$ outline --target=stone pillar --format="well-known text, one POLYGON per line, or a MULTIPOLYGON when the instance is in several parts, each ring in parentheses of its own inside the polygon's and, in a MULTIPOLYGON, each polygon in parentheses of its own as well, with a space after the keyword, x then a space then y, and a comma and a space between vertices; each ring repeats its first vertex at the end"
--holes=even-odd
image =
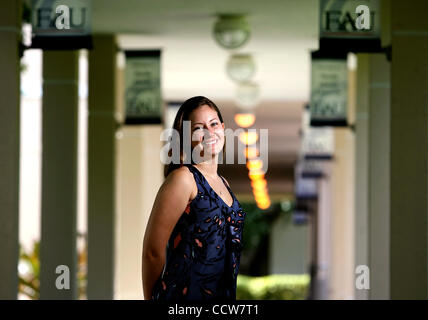
POLYGON ((76 267, 77 263, 76 246, 77 179, 77 140, 78 118, 78 51, 44 51, 43 59, 42 142, 42 200, 41 245, 41 278, 40 299, 77 299, 76 267), (69 270, 70 288, 61 290, 56 287, 56 279, 63 274, 66 278, 65 272, 57 274, 56 270, 59 265, 66 265, 69 270))
POLYGON ((331 291, 331 252, 332 248, 331 229, 331 218, 332 210, 331 205, 332 201, 331 186, 331 164, 325 164, 324 177, 318 181, 318 209, 316 214, 318 215, 318 235, 317 239, 318 253, 318 267, 315 299, 320 300, 326 300, 330 299, 331 291))
POLYGON ((13 0, 0 1, 0 124, 0 204, 1 208, 0 215, 0 254, 2 262, 0 264, 0 299, 17 299, 18 281, 17 269, 19 250, 19 170, 20 158, 19 154, 20 144, 20 63, 18 48, 21 24, 21 2, 13 0))
MULTIPOLYGON (((355 199, 355 179, 354 175, 355 161, 355 136, 353 131, 349 128, 334 128, 334 158, 331 167, 331 185, 332 189, 331 238, 332 249, 331 254, 331 293, 330 298, 335 299, 354 299, 355 275, 355 268, 354 264, 355 258, 355 238, 354 234, 355 230, 355 207, 354 203, 355 199)), ((356 108, 355 104, 356 94, 356 74, 354 57, 348 57, 348 120, 351 125, 355 122, 355 117, 356 108)))
POLYGON ((390 225, 391 242, 390 247, 390 291, 391 299, 428 299, 428 254, 427 239, 428 189, 428 82, 428 20, 426 16, 428 9, 428 1, 410 0, 405 2, 395 1, 391 2, 391 35, 392 51, 391 74, 391 146, 390 225))
POLYGON ((157 192, 163 182, 163 166, 160 160, 160 152, 162 145, 160 137, 163 127, 159 125, 145 125, 141 126, 125 126, 121 131, 121 138, 119 142, 118 188, 119 210, 117 231, 118 235, 118 245, 116 281, 117 286, 116 299, 143 299, 143 293, 141 273, 142 263, 141 259, 143 240, 146 227, 157 192))
POLYGON ((369 299, 389 299, 389 278, 390 270, 389 266, 390 224, 390 124, 390 65, 386 58, 385 54, 371 54, 369 60, 369 84, 370 88, 369 93, 369 194, 369 237, 370 241, 369 250, 370 284, 369 299))
POLYGON ((356 266, 365 265, 369 267, 370 273, 370 290, 360 289, 355 288, 357 299, 389 299, 389 241, 390 237, 389 230, 389 198, 390 178, 389 174, 390 152, 389 145, 390 129, 390 64, 387 60, 386 54, 358 54, 358 105, 356 131, 357 142, 356 159, 357 163, 356 172, 357 176, 356 205, 356 266))
POLYGON ((334 128, 335 149, 334 158, 332 165, 332 208, 331 227, 332 253, 331 284, 332 286, 331 299, 354 299, 355 272, 354 265, 354 160, 354 133, 348 128, 334 128))
MULTIPOLYGON (((355 182, 356 184, 355 193, 355 264, 369 266, 369 172, 369 83, 369 62, 370 54, 357 54, 357 96, 355 133, 356 137, 355 168, 355 182)), ((358 300, 365 300, 369 298, 369 292, 366 290, 359 290, 355 287, 355 298, 358 300)))
POLYGON ((117 122, 115 117, 116 111, 116 65, 117 47, 115 35, 94 35, 93 40, 93 49, 89 51, 89 70, 88 74, 89 88, 88 107, 89 111, 88 130, 88 266, 87 299, 113 299, 114 293, 115 245, 115 176, 116 156, 115 137, 117 122))

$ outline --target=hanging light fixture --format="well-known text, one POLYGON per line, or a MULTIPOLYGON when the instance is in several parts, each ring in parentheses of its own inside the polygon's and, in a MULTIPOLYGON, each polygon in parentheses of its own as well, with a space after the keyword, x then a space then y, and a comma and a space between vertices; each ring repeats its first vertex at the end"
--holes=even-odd
POLYGON ((214 37, 218 44, 224 48, 229 49, 236 49, 241 47, 249 40, 250 36, 250 26, 246 20, 244 15, 230 14, 220 14, 214 26, 214 37))
POLYGON ((226 70, 228 75, 233 81, 238 82, 244 82, 249 81, 255 72, 255 64, 252 55, 248 54, 234 54, 230 56, 226 66, 226 70))
POLYGON ((251 82, 243 82, 238 85, 238 86, 236 90, 236 104, 243 109, 248 110, 252 109, 256 107, 259 101, 259 92, 260 94, 259 86, 257 83, 251 82))

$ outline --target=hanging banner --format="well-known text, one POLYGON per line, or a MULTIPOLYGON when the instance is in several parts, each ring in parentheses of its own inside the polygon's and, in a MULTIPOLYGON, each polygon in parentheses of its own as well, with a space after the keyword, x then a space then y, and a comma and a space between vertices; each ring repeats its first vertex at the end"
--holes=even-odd
POLYGON ((324 167, 323 162, 315 160, 302 160, 301 163, 300 175, 302 178, 313 179, 318 179, 324 177, 324 167))
POLYGON ((320 15, 319 19, 320 25, 320 51, 334 51, 339 50, 351 52, 377 52, 382 50, 381 45, 381 25, 380 0, 320 0, 320 15))
POLYGON ((309 106, 306 106, 303 111, 302 118, 302 141, 300 151, 300 157, 306 160, 318 160, 322 161, 326 160, 330 160, 333 158, 334 150, 334 133, 332 128, 328 127, 310 127, 310 115, 309 106))
POLYGON ((69 50, 85 48, 92 48, 91 30, 92 0, 32 0, 32 34, 33 34, 31 48, 40 48, 45 49, 60 50, 64 49, 69 50))
POLYGON ((307 225, 309 221, 309 214, 307 211, 299 210, 294 210, 292 216, 292 218, 293 224, 301 226, 302 225, 307 225))
POLYGON ((330 160, 333 158, 334 150, 334 134, 332 128, 327 128, 321 127, 319 128, 309 128, 303 132, 302 148, 301 151, 304 159, 309 160, 330 160))
POLYGON ((162 105, 160 75, 160 57, 161 53, 158 49, 153 51, 125 51, 126 60, 125 75, 125 114, 125 124, 160 124, 162 121, 162 105))
MULTIPOLYGON (((303 194, 296 193, 296 197, 294 205, 294 209, 292 215, 292 219, 294 224, 299 225, 304 225, 308 223, 309 222, 310 208, 310 204, 312 201, 317 199, 317 192, 313 193, 312 192, 312 196, 305 196, 310 194, 307 193, 303 194)), ((315 183, 314 186, 316 188, 315 183)))
MULTIPOLYGON (((316 198, 318 193, 317 188, 317 180, 318 176, 314 176, 310 177, 305 175, 305 171, 307 174, 307 169, 305 166, 304 161, 300 160, 295 166, 294 183, 294 191, 296 198, 309 199, 316 198)), ((317 172, 311 172, 317 175, 322 176, 322 172, 320 171, 317 172)))
POLYGON ((348 72, 346 59, 326 59, 312 58, 311 71, 311 86, 310 109, 310 126, 347 126, 347 106, 348 72))
POLYGON ((380 38, 380 27, 381 23, 380 18, 380 4, 378 0, 320 0, 320 38, 380 38))
POLYGON ((296 198, 303 199, 316 199, 317 197, 317 189, 316 180, 314 179, 305 178, 299 177, 295 182, 295 194, 296 198))

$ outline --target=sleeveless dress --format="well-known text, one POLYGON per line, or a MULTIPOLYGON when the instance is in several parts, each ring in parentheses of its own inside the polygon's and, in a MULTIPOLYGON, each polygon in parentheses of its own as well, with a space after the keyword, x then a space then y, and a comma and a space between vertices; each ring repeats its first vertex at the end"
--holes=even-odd
POLYGON ((162 273, 157 280, 152 291, 151 300, 186 301, 236 300, 236 283, 240 262, 240 258, 242 247, 242 236, 244 221, 246 215, 235 196, 222 177, 220 176, 231 195, 233 199, 232 205, 228 206, 212 188, 201 172, 191 164, 185 165, 193 174, 198 190, 197 196, 188 204, 173 230, 166 248, 166 261, 162 273))

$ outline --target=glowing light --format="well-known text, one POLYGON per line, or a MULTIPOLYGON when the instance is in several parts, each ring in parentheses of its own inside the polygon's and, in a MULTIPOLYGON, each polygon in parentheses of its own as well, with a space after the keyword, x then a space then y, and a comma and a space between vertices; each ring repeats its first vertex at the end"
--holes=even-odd
POLYGON ((266 188, 267 184, 267 181, 264 179, 258 179, 260 180, 255 180, 251 181, 251 185, 254 189, 258 189, 258 190, 266 188))
POLYGON ((239 113, 234 116, 235 123, 239 126, 245 128, 249 127, 253 125, 255 121, 255 115, 250 113, 239 113))
POLYGON ((264 205, 270 203, 270 201, 265 197, 263 198, 258 199, 258 201, 256 201, 258 205, 264 205))
POLYGON ((262 170, 263 166, 263 161, 260 159, 255 159, 258 153, 258 149, 255 147, 247 147, 244 151, 247 156, 247 163, 246 165, 249 171, 248 175, 251 181, 252 192, 256 203, 258 207, 263 210, 267 209, 271 206, 271 202, 268 193, 267 182, 265 178, 265 172, 262 170), (249 156, 250 155, 254 157, 252 160, 249 156))
POLYGON ((266 195, 266 190, 261 190, 253 189, 253 195, 257 198, 265 197, 266 195))
POLYGON ((256 197, 256 202, 258 205, 261 204, 265 204, 270 202, 268 198, 266 197, 258 197, 257 199, 256 197))
POLYGON ((258 207, 263 210, 267 209, 269 208, 271 204, 269 200, 268 202, 257 203, 258 207))
POLYGON ((260 171, 262 169, 263 165, 263 164, 262 160, 256 159, 258 160, 249 160, 246 165, 247 165, 247 168, 251 171, 260 171))
POLYGON ((259 153, 259 152, 258 148, 254 147, 248 147, 244 150, 243 151, 247 159, 255 158, 258 157, 259 153))
POLYGON ((253 180, 263 179, 264 177, 264 172, 260 171, 262 170, 258 170, 256 171, 250 171, 249 174, 248 173, 250 179, 253 180))
POLYGON ((239 136, 239 140, 244 144, 249 145, 256 143, 259 137, 257 132, 241 132, 239 136))

